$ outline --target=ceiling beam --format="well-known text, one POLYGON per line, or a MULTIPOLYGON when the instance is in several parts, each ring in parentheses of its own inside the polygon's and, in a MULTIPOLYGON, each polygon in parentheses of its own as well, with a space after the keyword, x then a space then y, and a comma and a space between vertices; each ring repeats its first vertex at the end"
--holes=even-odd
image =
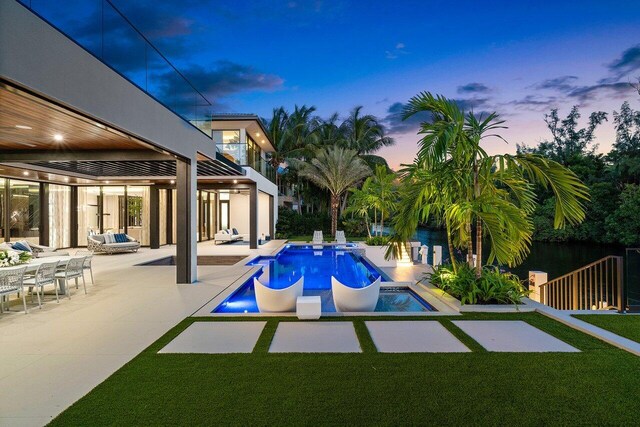
POLYGON ((24 151, 20 150, 18 151, 4 151, 0 153, 0 162, 7 163, 17 163, 48 161, 145 161, 176 160, 175 156, 155 151, 147 150, 107 150, 69 151, 55 151, 49 150, 45 151, 35 150, 24 151))

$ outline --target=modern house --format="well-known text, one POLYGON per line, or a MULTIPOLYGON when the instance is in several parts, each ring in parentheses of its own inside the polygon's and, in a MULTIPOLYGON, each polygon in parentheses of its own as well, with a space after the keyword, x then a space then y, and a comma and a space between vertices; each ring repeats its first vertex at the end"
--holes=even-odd
POLYGON ((109 1, 103 0, 74 18, 80 20, 100 16, 91 32, 77 33, 41 2, 0 1, 0 239, 5 241, 26 240, 58 248, 86 246, 89 233, 119 232, 128 234, 152 249, 169 244, 176 244, 177 283, 195 282, 197 242, 213 240, 219 229, 236 229, 253 249, 274 234, 278 202, 275 172, 265 160, 273 148, 258 116, 245 114, 211 115, 211 103, 109 1))

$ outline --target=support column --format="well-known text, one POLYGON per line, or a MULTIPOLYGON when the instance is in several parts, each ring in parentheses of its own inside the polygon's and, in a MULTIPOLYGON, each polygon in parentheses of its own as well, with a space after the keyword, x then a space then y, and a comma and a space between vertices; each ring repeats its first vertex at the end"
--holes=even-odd
POLYGON ((45 246, 49 246, 49 183, 39 183, 39 202, 40 206, 39 215, 39 244, 45 246))
POLYGON ((155 186, 151 186, 150 189, 149 210, 150 218, 149 222, 150 232, 150 249, 158 249, 160 246, 160 228, 159 195, 159 189, 155 186))
POLYGON ((166 231, 167 239, 166 243, 172 246, 175 242, 173 240, 173 220, 174 222, 173 213, 173 206, 174 202, 173 197, 173 191, 171 188, 166 190, 167 194, 166 221, 166 231))
POLYGON ((175 219, 177 222, 177 245, 176 252, 177 284, 194 283, 197 279, 197 255, 196 214, 197 170, 195 158, 187 161, 177 160, 176 165, 177 174, 176 178, 177 200, 177 214, 175 219))
POLYGON ((10 239, 10 232, 11 210, 11 200, 10 183, 10 179, 5 179, 4 188, 4 192, 5 208, 3 213, 4 217, 4 241, 9 243, 10 239))
POLYGON ((275 217, 274 196, 270 195, 269 196, 269 231, 270 237, 273 241, 275 238, 275 217))
POLYGON ((250 195, 249 206, 250 214, 249 212, 250 249, 258 249, 258 195, 257 184, 253 183, 250 186, 250 195))
POLYGON ((74 248, 78 246, 78 187, 72 185, 70 196, 70 247, 74 248))

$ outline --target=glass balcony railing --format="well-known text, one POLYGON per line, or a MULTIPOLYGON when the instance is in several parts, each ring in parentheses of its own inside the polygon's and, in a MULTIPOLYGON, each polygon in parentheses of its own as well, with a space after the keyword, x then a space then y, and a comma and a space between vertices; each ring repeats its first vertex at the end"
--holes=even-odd
POLYGON ((16 0, 59 31, 153 98, 200 130, 198 124, 206 119, 211 112, 211 103, 194 86, 131 22, 127 17, 108 0, 63 0, 59 1, 43 0, 16 0))

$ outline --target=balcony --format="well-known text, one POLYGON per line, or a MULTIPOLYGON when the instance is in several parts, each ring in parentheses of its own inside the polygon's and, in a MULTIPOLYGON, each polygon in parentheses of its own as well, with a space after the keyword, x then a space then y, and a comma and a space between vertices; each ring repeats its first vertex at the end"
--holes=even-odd
POLYGON ((194 86, 131 22, 127 17, 108 0, 87 0, 82 2, 82 7, 65 9, 65 13, 61 14, 57 2, 48 2, 28 0, 15 0, 32 12, 148 95, 174 113, 200 130, 198 124, 210 115, 211 103, 194 86))

